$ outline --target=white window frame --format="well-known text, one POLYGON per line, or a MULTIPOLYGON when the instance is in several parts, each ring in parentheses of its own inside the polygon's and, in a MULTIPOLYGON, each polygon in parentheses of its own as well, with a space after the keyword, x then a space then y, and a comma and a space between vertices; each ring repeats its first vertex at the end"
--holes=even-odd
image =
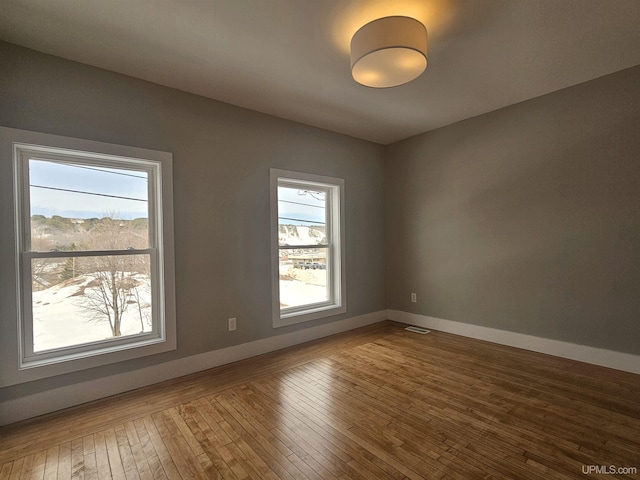
POLYGON ((15 369, 8 368, 1 382, 4 386, 168 351, 176 349, 175 281, 173 243, 172 170, 172 157, 170 153, 17 130, 2 128, 2 140, 11 139, 14 177, 14 203, 16 263, 18 360, 15 369), (33 350, 32 282, 31 259, 44 258, 122 255, 131 255, 148 254, 151 260, 151 275, 153 326, 150 332, 39 352, 33 350), (149 248, 130 251, 87 251, 33 252, 30 247, 31 226, 29 176, 29 159, 39 159, 62 163, 77 164, 143 171, 149 175, 148 199, 149 203, 149 248))
MULTIPOLYGON (((345 313, 347 310, 346 303, 345 242, 344 209, 344 179, 278 169, 270 169, 271 250, 272 256, 272 320, 274 328, 300 323, 345 313), (326 222, 327 244, 321 247, 327 249, 327 279, 328 301, 282 309, 280 307, 279 251, 291 247, 280 247, 278 236, 278 186, 284 186, 303 189, 312 188, 326 193, 326 222)), ((310 248, 319 246, 310 244, 310 248)))

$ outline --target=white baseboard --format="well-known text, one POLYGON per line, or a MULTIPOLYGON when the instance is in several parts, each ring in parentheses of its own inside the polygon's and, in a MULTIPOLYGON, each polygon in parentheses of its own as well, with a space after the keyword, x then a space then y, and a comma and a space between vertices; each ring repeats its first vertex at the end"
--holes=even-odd
POLYGON ((389 319, 398 322, 468 337, 546 354, 633 373, 640 374, 640 355, 626 353, 528 335, 486 327, 441 319, 433 317, 393 310, 388 310, 389 319))
POLYGON ((292 346, 382 321, 387 319, 387 311, 383 310, 313 327, 188 357, 120 374, 45 391, 0 403, 0 426, 48 413, 167 380, 292 346))
POLYGON ((59 410, 174 378, 278 350, 388 319, 399 322, 537 352, 634 373, 640 374, 640 355, 636 355, 549 339, 394 310, 383 310, 285 334, 188 357, 133 371, 58 388, 0 403, 0 426, 59 410))

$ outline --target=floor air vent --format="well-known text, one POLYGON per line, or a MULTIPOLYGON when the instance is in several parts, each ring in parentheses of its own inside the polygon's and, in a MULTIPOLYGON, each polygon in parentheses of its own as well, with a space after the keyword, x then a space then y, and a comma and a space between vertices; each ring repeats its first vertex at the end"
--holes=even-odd
POLYGON ((427 334, 431 331, 420 327, 412 326, 408 326, 410 327, 406 327, 405 330, 413 332, 423 334, 427 334))

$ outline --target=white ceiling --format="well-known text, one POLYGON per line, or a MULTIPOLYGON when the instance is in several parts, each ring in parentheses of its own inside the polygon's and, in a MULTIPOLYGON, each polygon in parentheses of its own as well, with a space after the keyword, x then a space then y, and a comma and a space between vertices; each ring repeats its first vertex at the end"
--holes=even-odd
POLYGON ((83 0, 1 0, 0 38, 9 42, 255 110, 380 143, 385 144, 639 64, 640 64, 640 0, 83 0), (359 86, 350 77, 348 48, 351 35, 365 22, 388 15, 410 15, 426 24, 429 37, 429 66, 421 78, 403 86, 380 90, 359 86))

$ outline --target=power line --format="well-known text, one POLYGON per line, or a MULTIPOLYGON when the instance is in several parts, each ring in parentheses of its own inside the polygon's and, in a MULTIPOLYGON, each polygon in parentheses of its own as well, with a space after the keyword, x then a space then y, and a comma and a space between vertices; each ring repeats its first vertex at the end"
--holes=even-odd
POLYGON ((47 189, 51 190, 82 194, 105 197, 135 201, 145 202, 146 204, 147 200, 143 199, 128 197, 120 196, 105 194, 90 192, 75 190, 52 187, 37 185, 30 185, 30 187, 35 188, 47 189))
POLYGON ((286 203, 300 205, 312 207, 321 209, 325 209, 325 207, 323 206, 314 205, 298 202, 282 200, 278 200, 279 203, 286 203))
MULTIPOLYGON (((148 177, 141 175, 137 175, 126 173, 119 172, 110 170, 105 168, 105 169, 100 168, 81 165, 67 164, 61 164, 67 167, 91 170, 106 173, 143 179, 148 181, 148 177)), ((50 160, 45 160, 33 159, 34 160, 42 162, 50 162, 50 160)), ((51 162, 52 163, 59 163, 57 162, 51 162)))
POLYGON ((320 225, 324 225, 326 224, 325 222, 321 222, 309 220, 294 218, 284 217, 280 217, 279 215, 278 219, 281 220, 287 220, 300 222, 305 223, 312 223, 320 225))
POLYGON ((76 165, 73 165, 74 168, 78 168, 91 170, 118 175, 144 179, 147 180, 146 176, 130 174, 103 169, 92 167, 76 165))
POLYGON ((319 192, 307 190, 299 190, 297 194, 302 196, 308 194, 313 198, 320 201, 324 199, 322 198, 318 198, 323 196, 324 198, 325 192, 319 192), (315 196, 317 195, 320 197, 315 196))

